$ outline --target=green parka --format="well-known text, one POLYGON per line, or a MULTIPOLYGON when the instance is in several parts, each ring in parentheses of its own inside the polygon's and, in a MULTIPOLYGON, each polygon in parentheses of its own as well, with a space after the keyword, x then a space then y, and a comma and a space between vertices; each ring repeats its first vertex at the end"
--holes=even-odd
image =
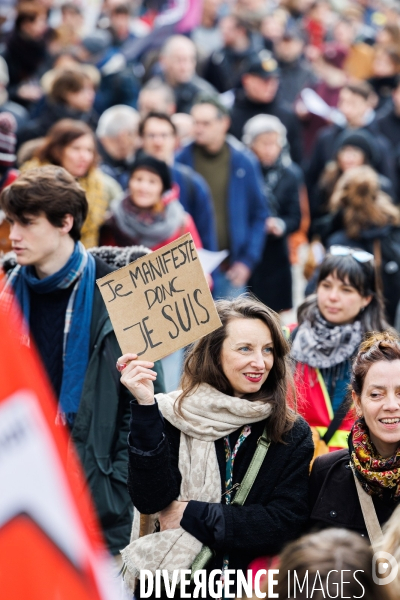
MULTIPOLYGON (((83 388, 80 405, 75 420, 71 436, 82 464, 109 550, 114 556, 129 543, 133 512, 132 502, 127 489, 128 439, 129 427, 131 394, 119 381, 119 376, 115 366, 117 359, 122 353, 116 338, 104 303, 97 286, 94 295, 90 337, 90 357, 83 388)), ((158 374, 155 384, 155 393, 165 392, 162 368, 160 363, 156 363, 154 367, 158 374)), ((113 270, 105 263, 96 257, 96 279, 105 276, 113 270)))

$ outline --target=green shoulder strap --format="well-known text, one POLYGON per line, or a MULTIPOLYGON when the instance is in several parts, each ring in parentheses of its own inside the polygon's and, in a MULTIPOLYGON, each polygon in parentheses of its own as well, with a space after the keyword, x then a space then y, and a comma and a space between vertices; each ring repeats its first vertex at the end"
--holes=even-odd
POLYGON ((241 506, 244 504, 256 478, 270 446, 270 442, 267 437, 266 427, 265 427, 261 436, 258 440, 256 450, 251 462, 241 483, 238 487, 235 497, 231 504, 241 506))
MULTIPOLYGON (((235 497, 231 504, 232 505, 242 506, 245 502, 257 476, 264 460, 270 445, 267 435, 266 427, 265 427, 262 434, 258 440, 257 447, 251 462, 246 472, 241 484, 237 488, 235 497)), ((215 554, 215 551, 204 545, 200 552, 195 558, 192 564, 191 571, 191 579, 193 580, 194 574, 197 570, 205 568, 208 563, 215 554)))

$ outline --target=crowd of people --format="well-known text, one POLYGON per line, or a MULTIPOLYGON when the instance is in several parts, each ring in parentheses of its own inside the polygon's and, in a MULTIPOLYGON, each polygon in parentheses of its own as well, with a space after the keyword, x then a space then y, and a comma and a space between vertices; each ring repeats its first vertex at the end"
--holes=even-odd
POLYGON ((319 573, 324 583, 341 558, 342 569, 365 572, 360 579, 368 598, 394 600, 400 593, 399 577, 383 588, 370 571, 373 552, 384 551, 400 559, 399 501, 400 497, 400 154, 400 4, 395 0, 108 0, 89 3, 78 0, 7 0, 0 8, 0 259, 3 275, 0 305, 9 310, 15 297, 23 315, 21 343, 35 343, 56 398, 55 422, 68 430, 81 461, 108 549, 124 572, 125 595, 139 599, 139 571, 193 569, 235 570, 279 568, 279 597, 291 597, 285 571, 319 573), (189 232, 197 249, 228 254, 207 279, 223 326, 181 351, 154 364, 121 352, 96 280, 189 232), (304 297, 289 327, 287 312, 294 309, 293 268, 305 254, 298 249, 307 249, 304 297))

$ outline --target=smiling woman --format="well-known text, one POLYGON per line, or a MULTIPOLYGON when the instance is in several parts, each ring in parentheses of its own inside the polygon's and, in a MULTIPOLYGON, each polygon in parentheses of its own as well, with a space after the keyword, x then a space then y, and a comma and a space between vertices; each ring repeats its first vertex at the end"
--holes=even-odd
POLYGON ((156 377, 152 363, 137 360, 136 355, 125 355, 118 360, 124 365, 121 381, 134 395, 129 443, 129 490, 136 510, 147 515, 158 513, 159 525, 155 533, 139 538, 139 513, 135 513, 133 542, 122 552, 131 584, 141 569, 167 569, 170 579, 174 569, 189 569, 204 544, 211 557, 205 568, 243 570, 258 556, 276 554, 284 544, 300 534, 307 520, 308 470, 313 450, 310 429, 296 412, 288 355, 289 348, 276 313, 251 297, 242 296, 234 300, 215 303, 223 326, 194 343, 186 358, 181 390, 168 394, 159 394, 154 398, 153 383, 156 377), (262 439, 269 446, 246 498, 241 505, 235 503, 260 443, 262 439))
POLYGON ((99 228, 104 221, 108 205, 114 197, 122 192, 121 188, 113 180, 110 186, 110 178, 99 170, 96 165, 97 159, 96 141, 93 132, 86 123, 69 119, 62 119, 51 128, 43 142, 37 149, 33 158, 22 165, 21 171, 27 171, 33 168, 51 164, 65 168, 79 183, 86 193, 89 208, 87 217, 82 229, 82 243, 88 248, 98 245, 99 235, 99 228))
POLYGON ((316 454, 347 447, 347 438, 355 418, 346 403, 347 388, 350 381, 351 361, 355 355, 364 334, 369 331, 382 331, 388 328, 384 315, 382 296, 376 288, 373 256, 365 251, 339 246, 332 246, 321 266, 317 286, 317 293, 307 299, 299 309, 298 313, 299 327, 292 333, 293 341, 291 353, 296 362, 295 382, 299 398, 299 411, 313 429, 316 448, 316 454))
POLYGON ((375 512, 380 525, 384 525, 400 502, 400 341, 398 335, 387 332, 371 334, 367 340, 362 344, 353 364, 351 379, 352 397, 354 402, 357 418, 352 428, 348 443, 348 449, 316 458, 311 475, 311 522, 324 527, 337 526, 355 530, 365 536, 368 532, 372 544, 377 543, 371 525, 372 519, 370 515, 375 512), (364 496, 369 496, 373 501, 368 514, 363 508, 364 496))
POLYGON ((163 160, 142 153, 132 165, 126 194, 112 204, 109 217, 100 230, 100 245, 109 245, 123 247, 133 245, 143 245, 154 250, 174 241, 186 233, 191 233, 196 247, 202 247, 200 238, 192 218, 184 209, 179 200, 179 188, 173 184, 169 167, 163 160))

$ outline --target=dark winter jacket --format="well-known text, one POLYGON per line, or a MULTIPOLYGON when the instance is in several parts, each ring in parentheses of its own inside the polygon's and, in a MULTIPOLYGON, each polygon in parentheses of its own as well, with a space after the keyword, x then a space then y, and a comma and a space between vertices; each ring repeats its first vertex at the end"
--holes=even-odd
MULTIPOLYGON (((112 554, 117 554, 129 541, 132 519, 132 504, 126 487, 128 454, 127 449, 127 439, 129 428, 129 403, 132 397, 126 388, 121 385, 115 366, 116 360, 122 354, 117 341, 103 299, 96 285, 94 296, 90 338, 90 357, 79 407, 71 434, 71 439, 74 443, 90 488, 105 539, 112 554)), ((96 280, 106 275, 113 270, 96 257, 96 280)), ((161 366, 156 363, 155 368, 158 372, 156 386, 159 391, 164 390, 163 378, 161 366)))
POLYGON ((215 88, 206 81, 197 75, 196 75, 188 82, 179 84, 173 88, 175 96, 176 108, 176 112, 189 114, 197 96, 201 93, 211 94, 215 94, 216 92, 215 88))
POLYGON ((106 74, 101 70, 102 75, 99 87, 96 93, 94 107, 97 113, 101 115, 104 111, 113 106, 122 104, 136 108, 138 95, 140 90, 140 83, 129 66, 122 70, 114 73, 106 74))
POLYGON ((237 52, 230 48, 225 47, 215 50, 208 59, 204 69, 203 75, 205 79, 217 89, 221 94, 239 86, 244 67, 252 60, 257 59, 257 47, 253 41, 248 48, 243 51, 237 52))
MULTIPOLYGON (((264 242, 264 226, 265 220, 268 215, 267 201, 263 191, 263 186, 260 168, 253 154, 247 151, 233 139, 227 139, 231 155, 231 171, 228 192, 229 231, 231 243, 229 259, 232 264, 237 261, 244 262, 252 271, 261 258, 264 242)), ((193 143, 184 147, 178 154, 176 158, 177 162, 184 164, 193 168, 194 164, 193 149, 193 143)))
POLYGON ((298 164, 301 164, 303 158, 302 139, 302 135, 300 121, 292 109, 287 107, 281 100, 278 100, 278 95, 271 103, 260 103, 251 101, 246 97, 243 89, 239 89, 236 93, 235 101, 231 113, 231 125, 230 132, 241 141, 244 125, 249 119, 259 114, 273 115, 280 119, 287 130, 287 137, 290 149, 290 153, 292 160, 298 164))
POLYGON ((78 111, 69 107, 65 104, 51 102, 50 100, 46 100, 43 105, 37 118, 32 119, 18 130, 18 144, 20 145, 26 141, 47 135, 49 129, 58 121, 65 118, 83 121, 89 125, 92 129, 96 128, 98 120, 98 115, 93 109, 87 112, 78 111))
POLYGON ((397 115, 393 109, 379 117, 377 123, 381 134, 387 138, 391 145, 395 163, 395 181, 396 203, 400 205, 400 116, 397 115))
POLYGON ((126 190, 128 186, 130 171, 135 159, 134 155, 131 160, 121 159, 115 159, 109 155, 99 140, 97 143, 100 156, 100 161, 99 168, 106 174, 110 176, 119 183, 123 190, 126 190))
POLYGON ((283 102, 293 105, 298 96, 303 89, 307 87, 312 87, 317 83, 317 79, 309 63, 302 59, 297 59, 291 62, 278 61, 280 70, 280 82, 278 94, 278 98, 283 102))
POLYGON ((277 312, 292 308, 292 288, 291 265, 289 255, 287 236, 299 228, 301 218, 299 194, 299 167, 293 163, 276 171, 273 166, 270 170, 276 175, 276 182, 272 190, 269 190, 268 196, 271 215, 282 219, 286 229, 282 236, 278 237, 269 234, 264 249, 262 258, 252 275, 249 285, 256 296, 265 304, 277 312))
MULTIPOLYGON (((308 471, 313 449, 310 428, 300 416, 289 433, 284 435, 285 443, 272 443, 244 506, 206 503, 190 500, 180 523, 183 528, 216 551, 216 555, 207 568, 221 568, 224 553, 229 553, 229 569, 245 570, 251 561, 260 556, 277 554, 285 543, 301 535, 308 517, 308 471)), ((142 406, 132 405, 132 415, 137 425, 130 430, 129 489, 133 503, 141 513, 152 514, 165 508, 179 496, 181 480, 178 464, 180 431, 165 420, 161 429, 164 434, 156 447, 144 451, 135 447, 135 439, 148 440, 155 428, 160 426, 160 416, 157 405, 142 406), (144 433, 145 427, 149 433, 144 433)), ((257 440, 262 434, 266 420, 251 424, 251 433, 240 447, 234 463, 232 484, 241 482, 256 450, 257 440)), ((223 439, 218 439, 215 444, 221 479, 221 494, 225 492, 225 455, 223 439)), ((231 435, 231 445, 237 439, 239 431, 231 435)))
MULTIPOLYGON (((366 527, 363 516, 352 471, 350 467, 350 460, 349 451, 346 449, 333 452, 317 457, 313 464, 310 479, 310 527, 319 528, 339 527, 355 531, 368 539, 366 527)), ((373 501, 379 521, 381 525, 387 522, 398 504, 388 498, 383 499, 373 496, 373 501)))
POLYGON ((5 49, 3 56, 7 64, 9 73, 9 87, 11 99, 15 99, 13 93, 16 90, 17 86, 38 75, 40 67, 44 65, 47 57, 46 43, 45 39, 37 40, 32 39, 25 36, 18 30, 14 30, 10 36, 5 49))

